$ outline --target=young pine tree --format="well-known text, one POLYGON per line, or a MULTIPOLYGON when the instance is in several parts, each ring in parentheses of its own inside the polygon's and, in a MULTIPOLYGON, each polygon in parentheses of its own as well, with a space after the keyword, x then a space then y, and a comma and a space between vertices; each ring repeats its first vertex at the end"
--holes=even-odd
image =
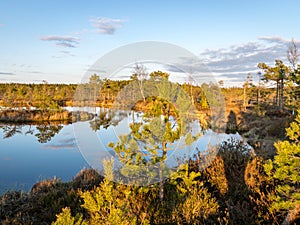
POLYGON ((286 134, 289 140, 284 141, 280 141, 274 144, 277 150, 277 155, 275 156, 273 161, 269 160, 264 167, 266 172, 270 179, 274 179, 276 182, 276 193, 271 195, 272 203, 270 209, 271 211, 284 212, 288 211, 288 214, 287 214, 283 224, 289 224, 296 220, 296 219, 300 217, 300 149, 300 110, 298 110, 298 114, 294 122, 291 123, 289 128, 286 129, 286 134))

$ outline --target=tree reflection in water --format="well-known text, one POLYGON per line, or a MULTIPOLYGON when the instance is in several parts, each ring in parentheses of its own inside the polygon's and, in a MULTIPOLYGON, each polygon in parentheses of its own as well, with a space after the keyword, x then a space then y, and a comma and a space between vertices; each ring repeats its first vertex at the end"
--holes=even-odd
MULTIPOLYGON (((0 128, 3 132, 3 139, 10 138, 17 134, 33 135, 38 138, 38 142, 42 143, 46 143, 50 141, 54 136, 58 134, 63 127, 63 123, 59 122, 50 122, 52 123, 46 122, 48 123, 30 124, 11 124, 6 123, 4 124, 0 124, 0 128)), ((119 111, 101 108, 99 115, 94 117, 94 119, 89 122, 90 126, 93 131, 98 131, 101 127, 107 130, 109 126, 117 126, 121 120, 123 120, 128 114, 123 111, 119 111)))
POLYGON ((19 125, 13 124, 15 125, 0 125, 1 129, 2 128, 4 136, 3 137, 4 139, 9 138, 13 136, 18 133, 22 133, 22 127, 23 126, 19 125))
POLYGON ((25 135, 32 135, 36 136, 39 142, 42 143, 46 143, 50 141, 56 134, 58 134, 63 127, 63 124, 57 123, 44 123, 42 124, 35 125, 31 124, 1 124, 0 127, 2 129, 3 133, 3 139, 11 138, 12 137, 17 134, 21 134, 24 132, 25 135), (24 131, 23 127, 24 128, 25 128, 28 127, 28 130, 24 131))
POLYGON ((94 119, 89 122, 90 124, 90 128, 95 132, 101 129, 101 127, 105 129, 108 129, 109 126, 117 126, 121 120, 122 121, 126 116, 127 118, 127 113, 125 113, 122 111, 118 110, 114 110, 101 108, 99 115, 100 116, 95 116, 94 119))
POLYGON ((42 125, 38 125, 36 128, 38 132, 35 135, 40 143, 46 143, 52 139, 55 135, 59 133, 59 131, 64 127, 60 124, 58 125, 44 124, 40 124, 42 125))

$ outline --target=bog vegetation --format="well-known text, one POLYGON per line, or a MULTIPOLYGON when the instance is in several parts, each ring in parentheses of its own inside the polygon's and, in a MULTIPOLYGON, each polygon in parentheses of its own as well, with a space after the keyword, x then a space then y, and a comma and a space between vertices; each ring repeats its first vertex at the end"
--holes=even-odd
MULTIPOLYGON (((169 74, 159 71, 152 72, 146 79, 145 70, 141 65, 137 65, 131 79, 126 81, 119 81, 104 79, 94 74, 86 84, 80 85, 32 84, 0 84, 0 105, 16 109, 36 107, 40 110, 60 110, 61 106, 89 105, 110 107, 116 100, 120 91, 136 82, 141 101, 130 108, 147 112, 152 118, 144 123, 132 124, 130 134, 121 138, 119 142, 110 144, 120 159, 130 168, 158 163, 157 182, 149 182, 149 185, 129 185, 124 182, 114 182, 116 176, 120 176, 113 168, 113 160, 104 161, 105 177, 101 177, 98 173, 91 169, 82 170, 71 182, 64 183, 57 179, 41 181, 35 185, 29 193, 17 192, 8 192, 0 197, 0 220, 2 224, 51 224, 55 225, 76 224, 239 224, 296 224, 300 222, 300 112, 299 108, 300 88, 300 66, 297 62, 298 51, 293 41, 288 50, 288 65, 276 59, 274 67, 260 62, 261 73, 256 74, 260 81, 254 86, 252 79, 254 75, 249 74, 242 88, 220 88, 226 103, 226 132, 231 133, 239 131, 254 148, 251 152, 245 143, 233 139, 208 150, 218 152, 214 158, 206 158, 199 152, 189 161, 184 163, 166 179, 161 178, 167 145, 178 139, 185 126, 178 126, 172 130, 170 115, 176 118, 181 112, 173 108, 171 102, 164 98, 147 95, 148 82, 157 82, 161 85, 169 85, 170 90, 177 90, 178 86, 189 98, 198 111, 204 113, 206 119, 210 117, 209 107, 220 103, 209 101, 208 93, 217 94, 219 86, 211 83, 198 86, 187 84, 175 84, 168 82, 169 74), (154 152, 147 162, 137 147, 137 142, 143 142, 149 151, 154 152), (158 124, 163 130, 155 129, 158 122, 154 116, 164 117, 164 125, 158 124), (203 167, 203 161, 211 161, 207 167, 203 167), (126 145, 125 140, 130 140, 130 145, 126 145), (156 154, 161 149, 162 155, 156 154)), ((186 142, 193 142, 195 136, 187 135, 186 142)), ((128 88, 128 96, 134 96, 135 92, 128 88)))
POLYGON ((111 160, 105 163, 106 178, 102 178, 94 170, 83 170, 72 182, 64 183, 57 179, 44 181, 36 184, 29 193, 15 192, 8 192, 1 197, 0 206, 0 212, 2 224, 115 224, 280 224, 284 222, 288 224, 299 222, 299 208, 300 198, 299 194, 300 132, 300 113, 295 120, 287 130, 287 140, 275 142, 276 154, 274 158, 266 160, 261 156, 252 154, 244 143, 233 140, 226 142, 219 146, 218 153, 209 167, 201 171, 201 154, 194 160, 182 165, 172 176, 163 183, 164 193, 163 199, 160 198, 160 188, 159 183, 147 186, 135 186, 112 182, 114 174, 111 160))

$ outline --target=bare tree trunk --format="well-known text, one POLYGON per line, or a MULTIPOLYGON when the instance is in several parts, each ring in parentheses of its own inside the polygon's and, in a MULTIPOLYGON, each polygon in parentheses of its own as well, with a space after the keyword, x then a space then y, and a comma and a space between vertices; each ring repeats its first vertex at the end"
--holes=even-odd
POLYGON ((283 110, 283 98, 284 84, 283 78, 281 78, 280 83, 280 88, 279 93, 280 91, 279 96, 279 110, 283 110))
POLYGON ((192 84, 190 84, 191 86, 191 91, 190 89, 191 94, 190 92, 191 96, 192 104, 194 104, 194 99, 193 92, 193 88, 192 84))
POLYGON ((148 75, 145 67, 141 64, 142 65, 136 64, 134 68, 134 73, 136 76, 135 80, 136 79, 138 83, 140 92, 143 98, 143 101, 146 102, 146 101, 143 88, 145 87, 143 85, 148 75))
POLYGON ((293 70, 297 69, 296 68, 296 64, 297 66, 298 59, 300 55, 298 52, 298 48, 295 41, 293 40, 295 39, 292 39, 289 45, 287 52, 287 58, 290 63, 292 66, 293 70))
POLYGON ((159 177, 160 175, 159 189, 160 191, 159 192, 160 200, 162 201, 164 197, 164 190, 162 177, 163 177, 162 169, 160 166, 159 177))
POLYGON ((246 85, 244 85, 243 98, 243 102, 244 110, 246 110, 246 105, 247 107, 246 100, 246 85))
POLYGON ((164 164, 163 162, 165 159, 166 158, 167 144, 168 143, 164 142, 162 144, 163 150, 162 161, 160 163, 160 169, 159 173, 160 179, 159 187, 160 193, 159 192, 160 200, 162 201, 164 197, 164 189, 163 174, 163 164, 164 164))
POLYGON ((279 80, 277 80, 276 91, 276 106, 279 107, 279 100, 278 102, 279 98, 279 80))
POLYGON ((140 80, 139 83, 139 87, 141 94, 143 98, 144 104, 146 102, 145 95, 144 97, 143 84, 143 80, 140 80))

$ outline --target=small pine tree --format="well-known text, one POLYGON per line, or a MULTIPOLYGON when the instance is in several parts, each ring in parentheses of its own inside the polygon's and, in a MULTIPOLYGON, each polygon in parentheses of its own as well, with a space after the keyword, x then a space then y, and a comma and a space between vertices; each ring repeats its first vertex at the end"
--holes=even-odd
POLYGON ((264 167, 265 170, 270 179, 276 181, 276 193, 270 196, 272 203, 270 209, 272 211, 284 212, 289 211, 287 215, 284 224, 289 224, 290 223, 299 217, 300 209, 300 140, 300 109, 295 121, 291 123, 289 128, 286 129, 287 136, 289 140, 284 141, 280 141, 274 144, 277 150, 277 154, 274 158, 274 160, 268 160, 264 167))
POLYGON ((57 215, 57 219, 56 221, 51 224, 53 225, 89 225, 83 219, 81 214, 78 214, 74 217, 72 217, 70 208, 66 207, 67 208, 63 208, 61 213, 57 215))

